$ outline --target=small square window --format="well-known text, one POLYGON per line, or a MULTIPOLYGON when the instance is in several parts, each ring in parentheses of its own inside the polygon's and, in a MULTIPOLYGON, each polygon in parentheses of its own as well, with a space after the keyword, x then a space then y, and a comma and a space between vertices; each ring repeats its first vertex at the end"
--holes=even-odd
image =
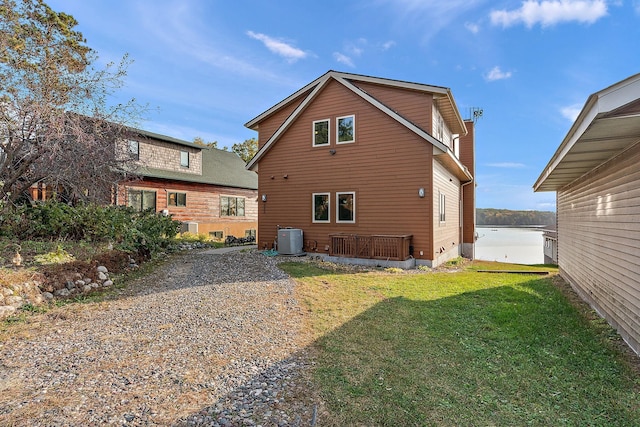
POLYGON ((350 143, 355 141, 355 117, 352 115, 337 118, 337 143, 350 143))
POLYGON ((314 121, 313 124, 313 146, 324 146, 329 144, 329 121, 327 118, 326 120, 314 121))
POLYGON ((337 206, 336 209, 337 209, 336 214, 337 222, 350 223, 355 223, 355 192, 344 192, 340 193, 336 193, 337 206))
POLYGON ((312 222, 317 223, 326 223, 330 222, 330 193, 314 193, 312 196, 312 203, 313 215, 312 222))
POLYGON ((168 194, 168 206, 171 206, 182 207, 186 206, 186 193, 170 192, 168 194))
POLYGON ((223 231, 211 231, 210 233, 209 231, 209 236, 214 239, 222 240, 224 235, 223 231))
POLYGON ((180 154, 180 163, 181 167, 185 167, 188 168, 189 166, 189 152, 187 151, 181 151, 180 154))

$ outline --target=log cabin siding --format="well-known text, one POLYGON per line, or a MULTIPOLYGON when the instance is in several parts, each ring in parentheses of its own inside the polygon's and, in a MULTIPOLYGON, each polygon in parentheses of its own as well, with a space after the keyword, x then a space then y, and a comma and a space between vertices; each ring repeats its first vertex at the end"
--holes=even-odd
POLYGON ((268 200, 259 206, 259 246, 270 248, 277 237, 277 226, 299 228, 304 232, 305 250, 327 253, 330 233, 385 234, 411 234, 416 258, 421 250, 427 260, 432 252, 430 219, 432 215, 431 191, 431 178, 432 146, 419 138, 412 132, 335 81, 330 81, 259 162, 259 186, 261 194, 266 194, 268 200), (336 223, 336 192, 355 192, 356 203, 355 223, 336 223), (312 223, 312 193, 330 193, 330 223, 312 223), (336 117, 355 115, 355 143, 336 144, 336 117), (330 144, 322 147, 312 147, 312 121, 330 118, 330 144), (418 197, 418 188, 426 188, 427 198, 418 197))
POLYGON ((617 327, 620 334, 636 351, 640 351, 640 190, 640 170, 637 166, 640 161, 640 143, 558 192, 558 259, 561 275, 612 324, 617 327))
POLYGON ((245 230, 257 229, 258 191, 254 190, 195 183, 190 183, 149 178, 139 181, 131 182, 119 186, 117 205, 127 205, 127 189, 136 189, 156 192, 156 211, 161 212, 166 209, 175 220, 186 222, 195 222, 199 224, 198 229, 199 233, 206 234, 210 231, 223 231, 226 236, 231 234, 237 237, 244 237, 245 230), (220 215, 220 196, 241 197, 245 198, 245 215, 236 217, 220 215), (175 192, 186 193, 186 207, 168 206, 167 199, 169 192, 175 192))

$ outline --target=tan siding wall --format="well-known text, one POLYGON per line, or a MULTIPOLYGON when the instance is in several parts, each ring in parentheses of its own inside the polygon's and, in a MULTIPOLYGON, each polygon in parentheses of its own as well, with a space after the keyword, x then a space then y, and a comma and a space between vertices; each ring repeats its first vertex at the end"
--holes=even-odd
POLYGON ((259 202, 259 243, 261 247, 271 247, 277 235, 277 226, 300 228, 304 231, 305 249, 317 248, 318 252, 325 252, 329 234, 338 232, 365 234, 413 234, 414 255, 418 258, 419 251, 423 251, 426 260, 432 252, 431 241, 432 194, 431 177, 432 147, 402 126, 336 82, 330 82, 259 163, 259 193, 267 195, 267 203, 259 202), (356 191, 356 224, 336 224, 335 219, 335 193, 341 191, 356 191), (312 224, 312 193, 331 192, 331 224, 312 224), (335 145, 336 117, 354 114, 356 123, 356 143, 335 145), (312 121, 330 118, 330 147, 312 147, 312 121), (419 198, 417 190, 422 187, 426 189, 427 198, 419 198))
POLYGON ((433 108, 432 125, 433 130, 432 135, 439 140, 453 150, 452 139, 452 134, 444 119, 441 114, 436 105, 435 104, 433 108), (438 117, 442 118, 443 124, 442 136, 440 138, 436 133, 438 117))
POLYGON ((202 155, 200 149, 149 139, 143 139, 139 141, 140 163, 146 167, 189 173, 200 175, 202 174, 202 155), (189 167, 187 168, 180 166, 180 151, 189 151, 189 167))
POLYGON ((617 326, 621 334, 636 350, 640 351, 640 172, 638 166, 640 159, 640 143, 630 150, 569 187, 558 192, 558 262, 563 276, 613 324, 617 326))
POLYGON ((433 210, 434 232, 434 259, 438 260, 437 264, 459 255, 460 235, 460 212, 459 208, 460 190, 460 181, 452 174, 440 163, 434 159, 433 164, 434 185, 433 188, 433 210), (445 194, 446 212, 446 221, 440 223, 439 213, 440 193, 445 194))
POLYGON ((257 229, 258 206, 256 190, 240 189, 203 184, 171 182, 160 180, 145 179, 145 180, 126 184, 126 186, 120 186, 118 205, 126 205, 126 188, 132 188, 144 190, 156 191, 156 209, 159 213, 166 208, 175 220, 186 222, 198 222, 199 226, 199 233, 206 233, 219 230, 242 238, 246 229, 257 229), (220 217, 220 195, 241 197, 245 197, 245 217, 220 217), (185 207, 167 206, 167 192, 185 192, 187 202, 185 207))
POLYGON ((402 116, 409 120, 427 132, 432 134, 432 118, 433 98, 431 94, 404 89, 378 85, 364 82, 352 82, 356 85, 387 106, 398 112, 402 116))

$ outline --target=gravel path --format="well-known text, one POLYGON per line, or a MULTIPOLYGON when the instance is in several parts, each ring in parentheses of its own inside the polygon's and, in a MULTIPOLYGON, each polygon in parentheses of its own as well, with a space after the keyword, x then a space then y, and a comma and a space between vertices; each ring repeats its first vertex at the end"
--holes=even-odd
POLYGON ((310 425, 313 419, 314 405, 309 386, 301 373, 307 364, 304 347, 308 343, 300 336, 302 313, 294 294, 295 283, 277 268, 276 261, 255 251, 243 252, 236 251, 222 254, 199 252, 175 256, 149 276, 131 285, 119 298, 95 304, 74 304, 33 317, 27 325, 20 325, 0 346, 0 425, 38 426, 143 425, 233 425, 260 425, 265 426, 310 425))

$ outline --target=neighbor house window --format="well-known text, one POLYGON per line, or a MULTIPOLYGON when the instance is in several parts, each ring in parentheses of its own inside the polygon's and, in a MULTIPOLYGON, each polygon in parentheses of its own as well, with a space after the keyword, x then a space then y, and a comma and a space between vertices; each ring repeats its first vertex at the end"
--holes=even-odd
POLYGON ((355 118, 352 114, 351 116, 339 117, 337 119, 337 143, 349 143, 355 141, 355 118))
POLYGON ((336 193, 337 209, 336 208, 337 215, 336 213, 337 222, 354 223, 355 221, 355 192, 341 192, 336 193))
POLYGON ((439 195, 439 221, 442 222, 446 221, 446 198, 444 193, 440 192, 439 195))
POLYGON ((181 151, 180 154, 180 166, 188 168, 189 166, 189 152, 187 151, 181 151))
POLYGON ((223 231, 210 231, 209 234, 210 237, 216 239, 223 239, 223 231))
POLYGON ((186 206, 186 193, 173 192, 169 192, 168 195, 168 206, 171 206, 182 207, 186 206))
POLYGON ((324 223, 330 221, 330 193, 313 193, 312 196, 312 202, 313 216, 312 221, 315 223, 324 223))
POLYGON ((220 216, 245 216, 245 199, 240 197, 235 197, 221 196, 220 199, 221 211, 220 216))
POLYGON ((327 118, 326 120, 314 121, 313 124, 313 146, 323 146, 329 144, 329 121, 327 118))
POLYGON ((138 211, 143 211, 149 209, 155 211, 156 209, 156 191, 149 191, 129 189, 127 196, 127 206, 131 207, 138 211))
POLYGON ((253 237, 255 240, 256 236, 256 230, 254 229, 247 229, 249 230, 245 230, 245 238, 249 238, 253 237))
POLYGON ((134 140, 128 140, 128 151, 130 158, 137 160, 139 160, 139 142, 134 140))

